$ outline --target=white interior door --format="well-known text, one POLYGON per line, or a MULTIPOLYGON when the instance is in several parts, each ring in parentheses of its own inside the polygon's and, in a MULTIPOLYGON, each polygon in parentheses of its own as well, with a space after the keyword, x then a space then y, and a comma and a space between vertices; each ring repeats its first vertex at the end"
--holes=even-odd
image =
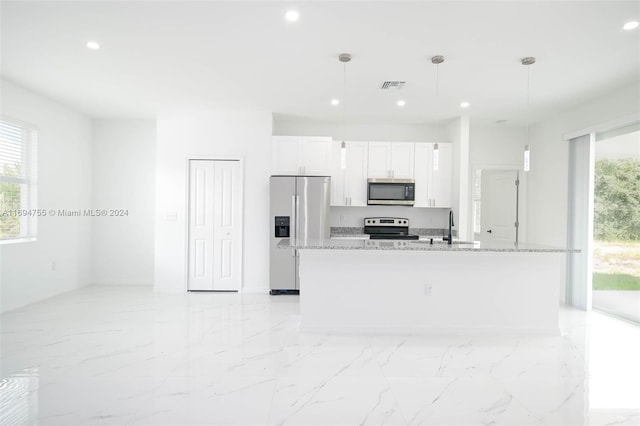
POLYGON ((239 161, 190 160, 189 239, 189 259, 188 290, 219 291, 239 290, 241 281, 241 200, 240 165, 239 161))
POLYGON ((514 243, 516 238, 516 220, 517 190, 516 181, 518 177, 518 172, 511 170, 483 170, 481 181, 481 228, 480 241, 509 242, 514 243))
POLYGON ((189 267, 188 290, 213 290, 213 243, 214 225, 213 218, 214 196, 214 162, 203 160, 190 160, 189 190, 189 267))
POLYGON ((213 290, 240 290, 240 276, 241 254, 239 237, 241 226, 241 217, 240 206, 241 192, 239 183, 240 171, 239 161, 215 161, 214 192, 215 205, 214 210, 214 232, 213 237, 214 247, 213 290))

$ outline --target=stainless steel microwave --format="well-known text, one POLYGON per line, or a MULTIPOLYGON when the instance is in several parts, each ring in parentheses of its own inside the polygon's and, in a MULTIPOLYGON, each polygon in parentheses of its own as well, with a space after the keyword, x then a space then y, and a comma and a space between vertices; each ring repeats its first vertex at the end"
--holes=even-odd
POLYGON ((368 205, 400 205, 413 206, 415 203, 415 180, 412 179, 377 178, 373 179, 368 179, 368 205))

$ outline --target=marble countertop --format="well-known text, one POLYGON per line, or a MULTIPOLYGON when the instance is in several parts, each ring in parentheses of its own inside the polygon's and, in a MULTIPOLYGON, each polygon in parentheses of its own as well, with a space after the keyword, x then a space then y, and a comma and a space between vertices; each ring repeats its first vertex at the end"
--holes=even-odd
POLYGON ((287 238, 278 243, 278 248, 294 248, 304 250, 380 250, 403 251, 425 251, 456 252, 460 251, 469 252, 518 252, 541 253, 577 253, 579 250, 524 243, 515 244, 476 242, 465 242, 455 241, 451 246, 441 241, 434 241, 431 245, 429 239, 415 240, 375 240, 338 238, 334 239, 300 241, 296 244, 291 244, 287 238))

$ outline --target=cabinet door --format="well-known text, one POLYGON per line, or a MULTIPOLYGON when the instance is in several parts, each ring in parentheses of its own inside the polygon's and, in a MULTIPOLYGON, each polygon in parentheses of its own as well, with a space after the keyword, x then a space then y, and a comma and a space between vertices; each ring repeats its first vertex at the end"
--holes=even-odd
POLYGON ((332 140, 328 137, 303 137, 302 154, 302 160, 300 165, 302 166, 302 173, 306 175, 330 175, 331 171, 331 162, 332 140))
POLYGON ((345 185, 345 171, 341 167, 341 141, 333 141, 332 144, 331 169, 331 206, 346 206, 345 185))
POLYGON ((346 159, 345 182, 345 194, 348 199, 348 205, 353 206, 367 206, 367 173, 368 151, 368 143, 364 142, 346 142, 346 159))
POLYGON ((430 143, 415 143, 414 168, 415 190, 415 207, 430 207, 430 190, 432 166, 431 155, 434 144, 430 143))
POLYGON ((453 163, 453 148, 451 143, 441 143, 439 146, 439 165, 438 170, 432 170, 432 176, 431 193, 430 197, 434 200, 434 207, 451 207, 452 203, 452 185, 453 163))
POLYGON ((391 164, 390 168, 392 171, 392 178, 404 178, 409 179, 414 178, 414 143, 404 142, 398 142, 394 143, 391 143, 391 164))
POLYGON ((391 162, 391 144, 387 142, 368 142, 368 169, 367 176, 370 178, 387 178, 391 176, 389 175, 391 162))
POLYGON ((300 173, 300 155, 302 138, 293 136, 274 136, 272 140, 272 174, 296 175, 300 173))

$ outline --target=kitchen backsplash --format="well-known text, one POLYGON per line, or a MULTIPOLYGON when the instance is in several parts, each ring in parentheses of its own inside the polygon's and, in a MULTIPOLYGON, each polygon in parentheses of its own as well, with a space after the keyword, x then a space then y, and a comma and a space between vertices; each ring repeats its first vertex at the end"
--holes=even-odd
POLYGON ((449 209, 409 207, 403 206, 369 206, 365 207, 330 207, 330 226, 344 228, 358 228, 362 229, 364 225, 363 220, 366 217, 400 217, 409 219, 410 228, 431 230, 435 229, 439 230, 448 228, 448 217, 449 209))

